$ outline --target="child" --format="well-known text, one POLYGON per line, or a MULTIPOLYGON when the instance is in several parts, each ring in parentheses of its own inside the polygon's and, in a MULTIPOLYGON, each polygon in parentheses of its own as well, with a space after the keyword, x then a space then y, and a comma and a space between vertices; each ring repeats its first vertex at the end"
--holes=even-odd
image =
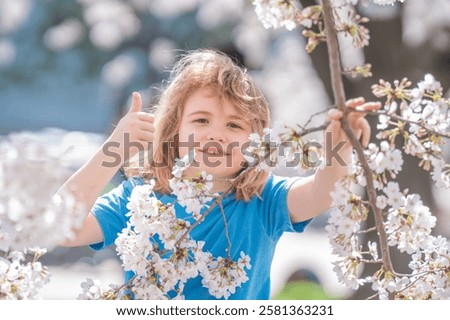
MULTIPOLYGON (((308 178, 283 178, 254 169, 246 170, 243 177, 235 183, 235 177, 247 167, 242 146, 248 144, 250 133, 262 133, 264 128, 269 126, 269 113, 268 104, 248 74, 222 53, 211 50, 199 50, 188 53, 175 65, 167 88, 161 96, 155 115, 142 112, 140 95, 133 92, 132 103, 128 113, 122 118, 102 149, 67 181, 66 185, 87 208, 91 208, 76 238, 64 245, 71 246, 91 245, 95 249, 100 249, 114 243, 117 235, 126 225, 127 202, 133 188, 152 179, 156 182, 155 188, 161 201, 172 202, 176 199, 170 194, 169 181, 175 160, 186 156, 190 150, 195 149, 194 163, 183 172, 186 179, 204 170, 213 176, 213 192, 223 192, 234 184, 232 193, 224 196, 221 202, 223 212, 217 205, 201 223, 192 230, 190 235, 193 239, 205 242, 203 249, 216 257, 226 257, 229 238, 231 245, 231 258, 236 261, 242 251, 250 256, 251 268, 247 273, 249 280, 237 288, 231 299, 268 299, 270 295, 270 268, 277 241, 285 231, 302 232, 313 217, 326 210, 332 204, 330 195, 336 181, 347 173, 347 169, 335 159, 327 166, 308 178), (126 141, 129 145, 138 143, 147 150, 147 159, 135 159, 126 170, 128 176, 140 177, 128 179, 109 193, 97 199, 104 187, 125 162, 124 156, 133 150, 127 150, 126 141), (116 154, 120 155, 120 161, 112 162, 107 155, 106 146, 116 146, 116 154), (225 233, 224 213, 227 224, 227 237, 225 233)), ((182 294, 187 299, 213 299, 198 277, 187 281, 182 294)), ((370 128, 362 113, 354 112, 349 117, 356 134, 367 144, 370 134, 370 128)), ((335 111, 328 113, 331 121, 327 129, 332 135, 332 146, 345 139, 339 120, 343 113, 335 111)), ((347 102, 350 107, 359 106, 364 109, 379 108, 378 104, 366 103, 361 98, 347 102)), ((338 151, 345 163, 349 162, 352 149, 349 142, 338 151)), ((180 206, 177 210, 177 217, 187 216, 180 206)))

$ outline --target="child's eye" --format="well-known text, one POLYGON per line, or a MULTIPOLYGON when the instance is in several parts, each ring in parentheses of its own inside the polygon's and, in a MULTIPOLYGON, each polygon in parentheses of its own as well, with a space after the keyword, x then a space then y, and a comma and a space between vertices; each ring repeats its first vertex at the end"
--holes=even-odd
POLYGON ((241 129, 242 129, 242 126, 236 123, 232 123, 234 122, 228 124, 228 126, 232 128, 241 129))
POLYGON ((208 120, 203 118, 198 119, 194 120, 194 122, 205 124, 208 123, 208 120))

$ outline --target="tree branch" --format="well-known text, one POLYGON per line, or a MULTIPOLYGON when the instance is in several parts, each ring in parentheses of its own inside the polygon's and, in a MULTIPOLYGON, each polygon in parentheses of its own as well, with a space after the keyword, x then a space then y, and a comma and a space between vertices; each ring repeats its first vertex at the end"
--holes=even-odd
POLYGON ((331 77, 331 80, 335 103, 338 109, 343 111, 344 115, 341 120, 342 127, 356 152, 362 165, 367 182, 367 191, 370 204, 375 216, 375 224, 378 232, 380 243, 381 255, 383 263, 383 267, 386 272, 394 272, 387 242, 387 235, 384 227, 382 211, 376 205, 376 191, 374 185, 372 173, 363 152, 363 148, 351 129, 347 116, 348 112, 345 104, 346 98, 342 78, 342 71, 340 61, 340 56, 337 36, 337 32, 334 21, 333 10, 330 0, 323 0, 323 11, 327 44, 331 77))

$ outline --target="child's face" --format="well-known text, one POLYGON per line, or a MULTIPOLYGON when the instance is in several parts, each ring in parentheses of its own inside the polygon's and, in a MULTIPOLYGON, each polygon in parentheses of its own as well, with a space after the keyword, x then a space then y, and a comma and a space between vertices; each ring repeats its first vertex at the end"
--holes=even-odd
POLYGON ((205 171, 219 179, 225 179, 234 178, 241 169, 245 161, 243 156, 243 152, 248 145, 249 135, 251 132, 251 124, 242 117, 238 112, 235 106, 229 101, 221 97, 209 88, 201 88, 192 92, 186 101, 180 123, 179 130, 179 140, 180 144, 179 151, 180 157, 185 156, 190 150, 195 149, 195 163, 185 172, 189 175, 193 175, 201 171, 205 171))

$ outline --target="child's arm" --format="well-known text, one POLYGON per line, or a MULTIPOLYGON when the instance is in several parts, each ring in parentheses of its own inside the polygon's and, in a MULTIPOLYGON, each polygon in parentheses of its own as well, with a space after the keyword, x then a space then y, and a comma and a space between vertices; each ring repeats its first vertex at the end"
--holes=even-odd
POLYGON ((72 192, 76 199, 85 209, 85 213, 86 217, 84 223, 78 232, 76 238, 63 244, 65 246, 79 246, 102 242, 103 236, 100 227, 96 219, 89 211, 107 184, 117 172, 123 164, 125 160, 125 155, 129 154, 131 156, 137 152, 138 148, 130 148, 130 145, 125 145, 126 142, 134 143, 139 142, 147 150, 148 144, 153 141, 154 126, 153 123, 154 119, 153 115, 141 111, 142 105, 141 96, 135 92, 132 97, 132 104, 127 114, 120 120, 112 134, 94 156, 66 181, 62 188, 68 189, 72 192), (113 151, 115 156, 111 156, 113 151))
MULTIPOLYGON (((331 160, 324 168, 319 170, 313 175, 307 178, 296 181, 290 188, 287 200, 292 222, 297 222, 304 221, 314 217, 328 209, 332 203, 332 199, 330 193, 334 190, 336 182, 347 174, 347 165, 351 162, 352 146, 341 127, 340 120, 342 116, 342 112, 334 109, 329 112, 330 123, 326 130, 325 139, 324 143, 325 157, 325 161, 331 160), (336 154, 327 154, 326 150, 337 150, 336 154), (339 143, 345 140, 345 144, 339 149, 339 143), (327 139, 331 135, 331 139, 327 139)), ((368 145, 370 138, 370 127, 365 117, 364 113, 353 112, 348 117, 352 128, 357 138, 361 139, 364 146, 368 145)), ((382 105, 373 102, 365 103, 363 98, 358 98, 347 101, 347 107, 357 107, 367 111, 379 109, 382 105)))

